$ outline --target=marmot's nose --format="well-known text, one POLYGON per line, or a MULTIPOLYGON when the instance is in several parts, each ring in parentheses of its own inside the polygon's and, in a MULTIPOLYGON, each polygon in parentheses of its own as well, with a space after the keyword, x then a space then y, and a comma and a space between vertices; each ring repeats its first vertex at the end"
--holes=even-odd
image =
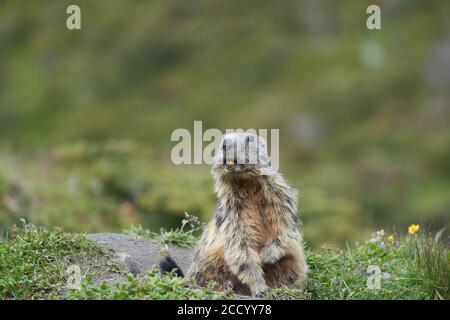
POLYGON ((236 162, 232 160, 228 160, 226 163, 227 170, 228 169, 234 169, 232 168, 236 167, 236 162))

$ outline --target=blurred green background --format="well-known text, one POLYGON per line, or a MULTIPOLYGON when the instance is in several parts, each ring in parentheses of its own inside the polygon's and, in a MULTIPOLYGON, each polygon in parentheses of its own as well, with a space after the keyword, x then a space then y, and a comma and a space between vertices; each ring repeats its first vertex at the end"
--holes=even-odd
POLYGON ((450 2, 409 0, 371 1, 260 1, 155 0, 147 1, 100 0, 48 1, 1 0, 0 5, 0 229, 5 230, 22 216, 37 225, 57 226, 80 231, 119 231, 137 223, 153 230, 178 226, 185 211, 207 220, 214 206, 213 182, 207 166, 175 166, 170 161, 171 133, 176 128, 193 129, 193 120, 203 120, 203 128, 280 128, 280 170, 291 184, 299 189, 306 241, 314 248, 326 243, 338 246, 357 240, 363 241, 371 231, 381 228, 402 230, 411 223, 419 223, 432 229, 450 227, 450 2), (74 2, 81 7, 82 31, 66 30, 66 7, 74 2), (366 28, 366 7, 371 4, 381 5, 383 29, 371 31, 366 28))

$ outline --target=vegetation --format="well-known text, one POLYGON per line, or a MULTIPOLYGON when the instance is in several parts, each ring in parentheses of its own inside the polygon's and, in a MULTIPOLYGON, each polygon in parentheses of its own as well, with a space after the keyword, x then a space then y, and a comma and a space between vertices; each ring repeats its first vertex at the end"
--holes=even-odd
POLYGON ((344 250, 337 252, 327 252, 308 255, 311 270, 309 283, 306 292, 312 299, 450 299, 450 258, 448 248, 444 247, 441 243, 432 241, 427 235, 419 236, 403 238, 396 243, 382 245, 382 241, 373 243, 369 242, 351 249, 344 250), (375 274, 367 272, 370 265, 378 266, 381 272, 380 289, 367 289, 367 279, 375 274), (409 251, 409 246, 414 246, 418 251, 433 250, 426 256, 418 256, 415 251, 409 251), (428 268, 441 270, 439 272, 428 272, 428 268))
MULTIPOLYGON (((13 229, 0 244, 0 299, 33 299, 37 298, 70 299, 225 299, 232 298, 232 292, 216 292, 212 287, 198 288, 187 279, 160 275, 154 269, 143 277, 135 277, 125 272, 123 267, 114 260, 108 251, 87 240, 83 234, 63 232, 59 229, 48 231, 25 223, 22 227, 13 229), (73 289, 64 294, 68 276, 67 266, 74 263, 81 264, 84 278, 79 289, 73 289), (124 276, 124 281, 114 284, 108 284, 93 280, 104 272, 113 272, 124 276)), ((308 281, 303 289, 294 289, 282 288, 269 290, 267 297, 271 299, 450 299, 450 254, 447 244, 438 237, 423 233, 416 233, 405 236, 388 235, 379 230, 369 241, 343 250, 327 248, 306 251, 309 268, 308 281), (378 266, 381 286, 368 286, 368 280, 376 274, 370 272, 370 266, 378 266)), ((179 242, 167 235, 166 239, 181 245, 191 245, 190 237, 178 237, 179 242)), ((143 228, 137 229, 149 235, 143 228)))
POLYGON ((110 252, 87 240, 83 234, 67 233, 58 228, 50 231, 23 222, 22 227, 13 227, 10 233, 0 241, 0 299, 39 299, 57 296, 61 289, 65 288, 69 275, 67 271, 68 266, 75 264, 79 265, 82 272, 95 276, 107 272, 124 273, 123 267, 114 261, 110 252))
POLYGON ((201 119, 204 129, 280 129, 280 170, 291 185, 300 190, 299 200, 310 271, 305 289, 275 289, 267 294, 274 299, 450 299, 448 238, 439 230, 450 227, 450 122, 449 1, 378 1, 382 11, 382 30, 365 29, 367 3, 363 1, 259 1, 195 1, 159 0, 138 2, 81 0, 82 30, 70 31, 65 28, 67 1, 40 0, 33 3, 0 1, 0 235, 0 299, 37 299, 46 298, 101 299, 229 298, 228 293, 190 287, 189 280, 159 276, 153 271, 143 278, 129 276, 108 251, 87 240, 82 232, 119 231, 193 248, 203 223, 208 220, 215 206, 214 186, 208 165, 174 165, 170 159, 172 131, 181 127, 193 131, 193 122, 201 119), (79 291, 65 292, 68 265, 79 263, 85 278, 79 291), (382 276, 380 290, 368 289, 369 266, 378 266, 382 276), (408 235, 377 233, 366 243, 372 231, 391 225, 405 231, 412 221, 408 235), (121 284, 105 285, 97 278, 106 271, 125 278, 121 284), (21 219, 30 223, 14 226, 21 219))
POLYGON ((450 2, 446 0, 426 1, 378 1, 382 10, 382 30, 371 31, 365 27, 367 2, 322 0, 308 1, 199 1, 157 0, 140 2, 81 0, 82 30, 68 31, 65 24, 67 1, 41 0, 34 3, 18 1, 0 1, 0 228, 7 230, 19 218, 50 228, 61 225, 65 230, 83 232, 121 230, 140 224, 151 232, 178 227, 185 210, 206 222, 213 209, 215 200, 209 166, 175 166, 170 160, 172 130, 179 128, 192 130, 193 120, 203 120, 203 128, 276 128, 280 129, 280 169, 290 183, 300 191, 300 207, 304 221, 305 239, 315 250, 326 243, 338 248, 367 238, 372 230, 393 225, 403 229, 412 221, 429 226, 434 231, 450 226, 450 130, 448 40, 450 2))
POLYGON ((155 300, 180 299, 225 299, 231 297, 231 292, 220 292, 214 291, 212 287, 200 288, 192 286, 186 279, 172 276, 163 276, 159 275, 156 268, 148 273, 145 277, 138 279, 129 274, 123 283, 110 286, 103 284, 94 284, 91 279, 84 280, 79 290, 72 290, 69 299, 112 299, 116 300, 125 299, 136 299, 140 300, 147 299, 155 300))
POLYGON ((185 217, 182 221, 182 225, 180 228, 172 229, 168 231, 163 228, 161 228, 159 233, 155 233, 145 229, 141 225, 133 226, 129 230, 124 230, 124 233, 129 235, 145 237, 151 239, 156 240, 164 244, 175 244, 182 247, 194 247, 198 239, 196 236, 196 232, 199 233, 204 225, 200 223, 198 217, 193 216, 185 212, 185 217), (186 225, 189 227, 185 230, 186 225))

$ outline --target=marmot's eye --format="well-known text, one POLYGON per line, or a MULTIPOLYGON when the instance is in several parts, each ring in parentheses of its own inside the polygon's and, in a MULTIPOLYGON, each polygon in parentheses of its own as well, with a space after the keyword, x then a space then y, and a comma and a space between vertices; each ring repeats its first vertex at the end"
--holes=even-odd
POLYGON ((222 149, 225 150, 226 150, 226 146, 225 142, 222 146, 222 149))

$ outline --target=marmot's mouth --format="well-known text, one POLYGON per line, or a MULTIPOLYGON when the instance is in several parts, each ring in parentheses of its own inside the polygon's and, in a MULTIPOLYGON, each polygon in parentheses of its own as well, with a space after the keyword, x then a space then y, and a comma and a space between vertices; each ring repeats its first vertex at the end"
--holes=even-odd
POLYGON ((233 161, 227 161, 224 167, 225 172, 230 173, 234 173, 238 171, 237 169, 238 169, 237 163, 236 163, 233 161))

